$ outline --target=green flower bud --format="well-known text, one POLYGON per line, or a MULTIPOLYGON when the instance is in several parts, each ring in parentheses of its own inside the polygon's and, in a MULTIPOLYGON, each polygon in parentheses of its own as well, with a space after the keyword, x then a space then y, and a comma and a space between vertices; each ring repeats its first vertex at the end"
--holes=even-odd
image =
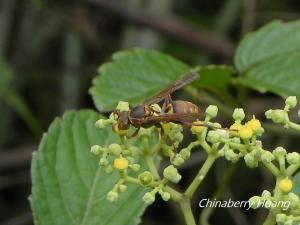
POLYGON ((159 194, 161 195, 161 196, 164 201, 168 201, 169 200, 171 196, 170 193, 166 192, 163 192, 159 194))
POLYGON ((181 153, 179 153, 184 160, 188 160, 190 157, 191 153, 189 149, 185 148, 184 148, 179 152, 181 153))
POLYGON ((127 186, 123 184, 120 184, 119 187, 120 192, 125 192, 127 190, 127 186))
POLYGON ((249 203, 251 207, 251 208, 256 209, 260 207, 261 207, 262 203, 261 198, 258 196, 254 196, 249 199, 249 203))
POLYGON ((218 107, 214 105, 209 105, 206 110, 206 114, 209 118, 213 118, 217 116, 218 111, 218 107))
MULTIPOLYGON (((212 126, 215 128, 222 128, 222 125, 220 123, 217 123, 217 122, 211 123, 212 126)), ((210 124, 210 123, 209 123, 210 124)))
POLYGON ((119 102, 116 108, 118 110, 121 112, 125 111, 129 111, 130 110, 129 103, 128 102, 120 101, 119 102))
POLYGON ((283 157, 285 156, 287 152, 286 151, 283 147, 280 146, 276 148, 273 150, 273 155, 278 158, 283 157))
POLYGON ((101 153, 102 147, 98 145, 93 145, 91 148, 91 152, 96 155, 100 154, 101 153))
POLYGON ((270 198, 271 197, 271 193, 269 191, 265 190, 262 192, 262 197, 265 198, 270 198))
POLYGON ((280 224, 284 224, 286 222, 287 218, 288 217, 284 214, 280 213, 276 215, 276 222, 280 224))
POLYGON ((150 185, 153 181, 154 179, 152 173, 148 172, 150 171, 146 171, 142 173, 138 176, 138 179, 141 184, 141 185, 146 186, 150 185))
POLYGON ((249 153, 250 154, 246 154, 244 157, 245 162, 248 167, 253 168, 258 166, 258 161, 253 155, 249 153))
POLYGON ((289 193, 288 194, 288 198, 290 201, 290 206, 291 208, 295 208, 299 207, 300 201, 298 195, 294 194, 296 193, 291 192, 289 193))
POLYGON ((236 108, 234 111, 232 116, 234 120, 238 120, 240 121, 244 119, 245 118, 245 114, 243 109, 241 108, 236 108))
POLYGON ((239 158, 238 154, 236 154, 233 150, 229 149, 225 151, 224 155, 227 160, 233 162, 237 162, 239 158))
POLYGON ((296 96, 290 96, 286 99, 285 103, 288 108, 294 108, 297 104, 297 100, 296 96))
POLYGON ((286 158, 289 164, 300 164, 300 154, 296 152, 291 152, 293 153, 288 153, 286 156, 286 158))
POLYGON ((105 127, 108 123, 107 123, 106 119, 100 119, 96 121, 95 125, 97 128, 101 128, 101 129, 105 127))
POLYGON ((105 173, 109 174, 113 172, 113 168, 112 165, 107 165, 105 168, 105 173))
POLYGON ((300 110, 298 110, 298 117, 300 117, 300 110))
POLYGON ((274 155, 270 152, 268 151, 267 151, 264 151, 261 156, 261 159, 263 163, 268 163, 266 164, 273 162, 271 161, 275 159, 274 155))
POLYGON ((174 139, 173 140, 180 142, 183 140, 183 134, 178 132, 179 133, 175 133, 173 136, 174 139))
POLYGON ((229 132, 227 130, 223 130, 220 129, 218 130, 215 131, 219 134, 219 136, 226 139, 229 138, 229 132))
POLYGON ((216 143, 219 142, 220 138, 220 137, 219 133, 214 130, 212 130, 208 132, 207 136, 207 140, 212 143, 216 143))
POLYGON ((102 166, 107 166, 109 163, 106 157, 102 157, 101 159, 100 157, 99 165, 102 166))
POLYGON ((155 194, 151 192, 146 192, 148 193, 145 193, 143 197, 143 201, 148 205, 152 204, 155 200, 155 194))
POLYGON ((277 110, 268 110, 265 114, 267 118, 272 120, 275 123, 283 123, 285 122, 287 118, 286 117, 286 112, 283 110, 275 109, 277 110))
POLYGON ((240 144, 241 143, 241 139, 237 137, 235 137, 230 140, 234 143, 240 144))
POLYGON ((131 169, 135 172, 139 171, 140 169, 140 165, 138 164, 133 164, 132 166, 131 164, 131 169))
POLYGON ((184 163, 184 159, 182 158, 180 154, 176 154, 175 157, 174 157, 171 159, 171 163, 175 165, 175 166, 179 166, 183 164, 184 163))
POLYGON ((179 174, 177 169, 172 165, 169 166, 164 169, 164 170, 163 174, 165 178, 174 183, 178 183, 181 179, 183 177, 179 174))
POLYGON ((112 145, 111 143, 108 147, 108 148, 111 152, 113 154, 117 156, 119 156, 121 154, 122 150, 121 146, 118 144, 113 143, 112 145))
POLYGON ((117 192, 113 191, 109 191, 107 194, 107 197, 108 201, 113 202, 117 201, 117 200, 119 196, 117 192))

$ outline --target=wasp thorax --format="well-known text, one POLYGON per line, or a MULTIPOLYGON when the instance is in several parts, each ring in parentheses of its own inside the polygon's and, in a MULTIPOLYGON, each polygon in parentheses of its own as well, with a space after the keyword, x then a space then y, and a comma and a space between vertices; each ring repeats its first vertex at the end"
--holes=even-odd
POLYGON ((139 106, 135 106, 134 109, 133 107, 130 113, 130 116, 133 118, 143 118, 148 115, 149 115, 151 111, 150 107, 149 109, 146 105, 137 105, 139 106))

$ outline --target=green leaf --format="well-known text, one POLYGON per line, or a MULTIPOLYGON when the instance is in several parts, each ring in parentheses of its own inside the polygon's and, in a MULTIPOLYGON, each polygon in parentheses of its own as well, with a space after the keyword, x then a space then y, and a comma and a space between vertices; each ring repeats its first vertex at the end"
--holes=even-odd
POLYGON ((90 153, 90 147, 95 144, 104 146, 117 141, 117 135, 113 134, 110 128, 104 129, 97 129, 94 125, 96 120, 100 118, 100 115, 90 110, 66 113, 62 119, 56 119, 52 124, 40 143, 39 150, 33 154, 32 171, 32 184, 33 182, 31 201, 34 217, 35 225, 51 225, 55 224, 74 225, 133 225, 138 224, 145 207, 142 201, 143 189, 134 185, 130 185, 127 191, 121 194, 119 200, 115 203, 111 203, 106 200, 106 194, 113 186, 118 179, 118 174, 115 173, 108 175, 99 167, 98 162, 99 158, 90 153))
POLYGON ((235 66, 242 75, 236 81, 249 87, 263 92, 268 91, 284 96, 293 95, 300 96, 300 66, 299 62, 300 50, 300 21, 285 23, 279 21, 275 21, 263 27, 257 31, 246 36, 238 47, 235 57, 235 66))
POLYGON ((200 77, 195 83, 194 81, 194 86, 198 87, 199 88, 206 88, 215 91, 226 91, 227 88, 229 84, 231 76, 233 73, 233 67, 225 65, 210 65, 206 66, 203 66, 197 67, 198 72, 200 76, 200 77))
POLYGON ((300 199, 300 172, 298 172, 293 178, 293 192, 299 196, 300 199))
POLYGON ((176 80, 190 71, 190 69, 187 65, 172 57, 156 51, 140 49, 137 49, 133 51, 125 51, 119 52, 113 55, 113 62, 102 65, 99 70, 100 75, 95 78, 90 92, 97 108, 102 111, 108 111, 114 109, 120 100, 127 101, 132 105, 135 105, 142 102, 160 91, 172 83, 176 80))

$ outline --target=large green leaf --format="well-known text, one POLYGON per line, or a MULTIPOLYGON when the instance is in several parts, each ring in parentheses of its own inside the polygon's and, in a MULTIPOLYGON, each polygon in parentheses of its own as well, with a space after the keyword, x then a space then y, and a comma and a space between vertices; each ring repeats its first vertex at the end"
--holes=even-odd
POLYGON ((180 77, 188 73, 190 69, 187 65, 172 57, 156 51, 140 49, 137 49, 133 51, 125 51, 119 52, 113 55, 113 62, 102 65, 99 70, 100 75, 94 79, 92 88, 90 90, 95 104, 99 110, 106 111, 114 109, 120 100, 127 101, 133 105, 143 102, 146 99, 152 96, 164 88, 172 83, 180 77))
POLYGON ((56 119, 50 127, 48 133, 44 135, 38 151, 33 154, 32 173, 32 181, 33 183, 31 201, 34 217, 35 225, 122 225, 134 225, 139 223, 141 215, 145 208, 142 202, 143 189, 131 184, 126 192, 121 194, 120 199, 115 203, 111 203, 106 200, 106 195, 118 178, 117 174, 108 175, 98 166, 98 158, 89 152, 92 144, 99 144, 104 146, 117 141, 116 135, 112 133, 110 129, 99 129, 95 128, 94 123, 100 116, 96 112, 86 110, 78 112, 67 112, 62 119, 56 119))
POLYGON ((209 65, 205 66, 201 66, 197 67, 197 70, 200 76, 198 80, 193 85, 199 88, 204 88, 209 89, 215 91, 226 91, 227 88, 230 81, 231 76, 233 73, 233 69, 231 66, 223 65, 209 65))
POLYGON ((291 95, 295 95, 300 96, 300 66, 299 62, 300 50, 300 21, 285 23, 279 21, 275 21, 267 25, 255 32, 251 33, 245 37, 238 47, 235 57, 235 66, 242 75, 236 80, 240 83, 260 91, 270 91, 284 96, 291 95))
POLYGON ((300 199, 300 172, 299 172, 294 176, 293 181, 293 192, 297 194, 299 197, 300 199))

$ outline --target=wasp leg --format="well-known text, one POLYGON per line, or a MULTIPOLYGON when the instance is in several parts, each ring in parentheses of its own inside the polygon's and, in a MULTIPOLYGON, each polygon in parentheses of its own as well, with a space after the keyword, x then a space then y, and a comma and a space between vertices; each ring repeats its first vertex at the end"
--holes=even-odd
POLYGON ((157 124, 157 127, 160 128, 159 131, 159 140, 162 139, 163 135, 164 137, 164 131, 163 127, 161 123, 157 124))
POLYGON ((173 111, 173 107, 172 103, 173 101, 170 95, 169 94, 167 98, 165 98, 162 108, 162 113, 168 113, 173 111))
POLYGON ((126 137, 128 138, 129 138, 129 139, 137 136, 139 132, 140 128, 140 127, 136 129, 134 133, 126 137))

